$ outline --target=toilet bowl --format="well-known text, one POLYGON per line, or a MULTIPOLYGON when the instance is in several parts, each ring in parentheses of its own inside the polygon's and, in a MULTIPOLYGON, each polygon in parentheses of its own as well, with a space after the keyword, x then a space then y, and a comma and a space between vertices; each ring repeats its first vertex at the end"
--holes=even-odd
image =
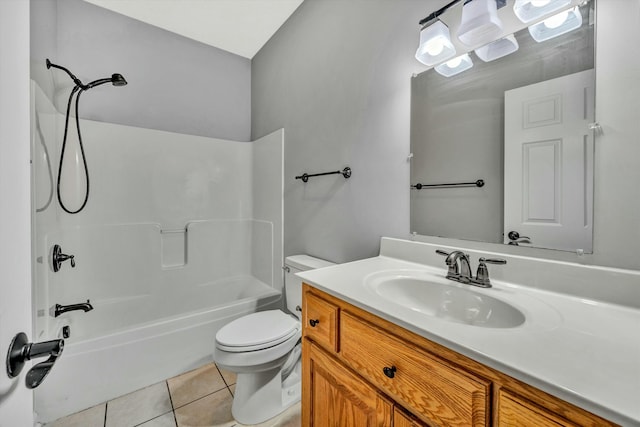
POLYGON ((216 335, 213 358, 219 367, 237 374, 232 410, 235 420, 243 424, 256 424, 261 423, 277 415, 300 400, 301 392, 301 366, 300 361, 302 328, 301 323, 302 281, 294 273, 334 265, 333 263, 306 255, 296 255, 285 258, 285 284, 287 312, 280 310, 270 310, 250 314, 237 319, 222 327, 216 335))

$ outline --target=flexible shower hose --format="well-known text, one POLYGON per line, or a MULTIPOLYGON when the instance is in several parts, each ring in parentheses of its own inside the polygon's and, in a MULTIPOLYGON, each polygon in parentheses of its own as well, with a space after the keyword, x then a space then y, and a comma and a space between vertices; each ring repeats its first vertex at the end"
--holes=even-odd
POLYGON ((79 98, 83 90, 80 86, 76 85, 72 90, 69 97, 66 114, 64 133, 61 152, 59 162, 57 181, 57 197, 60 205, 64 211, 70 214, 75 214, 83 210, 87 203, 89 195, 89 177, 85 153, 82 141, 78 112, 79 98), (75 107, 75 118, 79 144, 85 172, 86 182, 86 192, 84 200, 80 208, 74 211, 69 210, 64 204, 61 197, 60 188, 60 183, 68 132, 68 128, 70 112, 73 96, 73 95, 77 93, 75 107))

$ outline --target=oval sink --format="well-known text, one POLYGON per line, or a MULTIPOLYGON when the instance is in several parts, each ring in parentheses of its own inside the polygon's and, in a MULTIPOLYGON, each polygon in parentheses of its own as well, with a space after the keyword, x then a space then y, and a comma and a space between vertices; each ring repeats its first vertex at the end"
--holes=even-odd
POLYGON ((439 280, 448 281, 435 276, 431 279, 398 274, 371 275, 365 282, 365 287, 393 303, 423 314, 452 322, 487 328, 511 328, 516 327, 524 323, 525 317, 521 311, 509 304, 498 299, 461 287, 466 285, 440 283, 439 280))

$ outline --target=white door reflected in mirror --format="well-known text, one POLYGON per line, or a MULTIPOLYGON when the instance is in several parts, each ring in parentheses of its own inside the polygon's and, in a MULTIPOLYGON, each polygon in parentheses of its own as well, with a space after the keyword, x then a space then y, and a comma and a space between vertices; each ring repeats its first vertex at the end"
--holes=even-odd
POLYGON ((514 231, 529 238, 530 242, 518 242, 524 246, 533 245, 537 247, 575 251, 592 252, 594 136, 588 125, 594 121, 594 69, 511 90, 505 92, 504 199, 504 243, 510 243, 509 234, 514 231))

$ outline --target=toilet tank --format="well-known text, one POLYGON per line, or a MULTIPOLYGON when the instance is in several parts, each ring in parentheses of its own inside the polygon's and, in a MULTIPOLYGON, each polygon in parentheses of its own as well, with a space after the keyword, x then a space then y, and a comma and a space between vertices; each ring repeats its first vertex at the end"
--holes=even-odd
POLYGON ((301 307, 302 301, 302 279, 296 276, 295 273, 335 265, 335 263, 307 255, 302 254, 290 256, 285 258, 285 278, 284 282, 285 286, 287 310, 301 319, 301 311, 297 310, 296 307, 301 307))

